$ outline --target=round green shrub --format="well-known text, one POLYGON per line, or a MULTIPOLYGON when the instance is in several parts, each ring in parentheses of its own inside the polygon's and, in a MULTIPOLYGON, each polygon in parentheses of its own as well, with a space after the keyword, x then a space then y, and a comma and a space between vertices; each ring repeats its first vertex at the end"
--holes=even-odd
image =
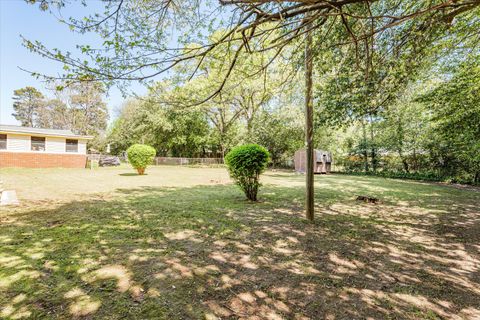
POLYGON ((252 201, 257 201, 257 197, 258 189, 260 185, 259 180, 260 175, 266 168, 270 158, 269 152, 263 147, 256 144, 247 144, 233 148, 225 157, 225 162, 231 177, 233 178, 235 182, 244 192, 247 198, 252 201))
POLYGON ((156 152, 154 148, 150 146, 141 144, 134 144, 127 149, 127 153, 128 159, 130 163, 137 171, 139 175, 143 175, 146 167, 151 164, 156 154, 156 152))

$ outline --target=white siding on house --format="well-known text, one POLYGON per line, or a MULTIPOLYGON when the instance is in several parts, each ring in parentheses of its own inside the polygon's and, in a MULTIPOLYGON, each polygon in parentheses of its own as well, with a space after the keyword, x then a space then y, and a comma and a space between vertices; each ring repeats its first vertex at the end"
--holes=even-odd
POLYGON ((46 151, 44 152, 51 153, 65 153, 66 145, 66 139, 64 138, 50 137, 46 137, 46 151))
POLYGON ((87 152, 87 140, 79 140, 78 145, 78 153, 81 154, 86 154, 87 152))
MULTIPOLYGON (((1 151, 14 152, 29 152, 40 153, 71 154, 87 154, 87 140, 82 140, 78 139, 78 152, 66 152, 66 138, 56 137, 46 137, 45 145, 46 151, 31 151, 31 136, 27 135, 23 135, 13 134, 7 133, 7 149, 1 151)), ((34 135, 40 137, 42 135, 34 135)))
POLYGON ((30 136, 22 135, 11 134, 7 134, 7 151, 20 152, 26 152, 30 151, 30 136))

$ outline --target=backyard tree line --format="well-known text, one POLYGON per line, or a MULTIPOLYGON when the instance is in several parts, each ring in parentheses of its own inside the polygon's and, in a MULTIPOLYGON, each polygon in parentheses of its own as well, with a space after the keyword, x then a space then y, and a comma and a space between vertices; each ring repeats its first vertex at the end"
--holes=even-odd
MULTIPOLYGON (((294 151, 304 145, 304 92, 310 89, 304 85, 304 47, 309 33, 313 68, 314 144, 319 148, 331 150, 336 160, 336 168, 353 172, 478 183, 480 179, 479 82, 479 55, 480 5, 479 1, 421 1, 393 0, 377 1, 356 0, 352 1, 155 1, 129 1, 107 2, 104 12, 60 21, 77 33, 95 32, 104 39, 102 51, 90 44, 80 45, 80 55, 44 46, 41 42, 24 39, 24 45, 33 52, 62 63, 66 71, 61 79, 67 83, 100 81, 107 85, 116 85, 128 91, 128 81, 140 81, 150 88, 148 95, 127 100, 106 135, 114 152, 121 152, 134 142, 153 145, 159 155, 184 156, 222 156, 235 145, 246 143, 258 143, 268 148, 274 165, 280 165, 291 159, 294 151)), ((68 5, 69 1, 43 1, 39 1, 42 11, 68 5)), ((59 79, 31 72, 35 76, 55 81, 59 79)))
POLYGON ((83 82, 70 85, 64 88, 60 85, 55 86, 48 91, 53 92, 53 98, 45 96, 42 92, 35 88, 28 86, 14 91, 13 96, 13 107, 14 111, 13 115, 23 126, 45 128, 70 130, 76 134, 87 135, 93 135, 99 138, 105 131, 107 126, 108 116, 107 104, 104 100, 105 90, 104 86, 100 83, 92 82, 83 82))
MULTIPOLYGON (((448 180, 475 183, 480 183, 480 69, 479 56, 475 54, 457 64, 448 66, 437 65, 424 71, 420 80, 407 84, 401 93, 381 109, 374 112, 354 116, 350 110, 327 104, 325 94, 338 95, 345 99, 354 99, 340 89, 341 83, 318 79, 317 85, 322 87, 321 94, 316 94, 315 123, 315 145, 333 152, 337 170, 352 172, 437 180, 448 180)), ((303 112, 298 106, 301 102, 298 92, 302 88, 288 87, 271 94, 273 98, 262 102, 251 118, 238 102, 238 97, 227 89, 218 108, 214 105, 180 108, 172 102, 177 100, 185 88, 161 82, 145 97, 126 101, 108 131, 107 139, 111 144, 113 153, 120 153, 133 143, 140 142, 154 146, 160 156, 199 157, 222 156, 224 152, 239 144, 248 143, 257 143, 266 147, 270 152, 274 166, 288 166, 293 158, 293 153, 304 145, 303 112)))

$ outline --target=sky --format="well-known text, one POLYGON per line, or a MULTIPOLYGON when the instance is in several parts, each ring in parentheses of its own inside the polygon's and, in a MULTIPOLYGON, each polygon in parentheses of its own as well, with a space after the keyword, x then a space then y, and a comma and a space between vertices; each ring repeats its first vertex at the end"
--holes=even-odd
MULTIPOLYGON (((85 43, 93 44, 101 42, 95 34, 82 35, 74 33, 66 26, 57 21, 55 15, 40 10, 37 5, 31 5, 22 0, 0 0, 0 124, 19 124, 11 114, 13 113, 12 100, 13 90, 32 85, 47 95, 51 95, 45 88, 45 84, 40 80, 35 79, 28 73, 19 69, 19 67, 29 70, 51 75, 62 73, 62 65, 39 56, 23 47, 20 35, 30 40, 41 40, 47 47, 75 51, 76 44, 85 43)), ((87 0, 87 9, 77 5, 69 6, 61 12, 64 17, 86 13, 97 11, 101 5, 100 1, 94 0, 87 0)), ((114 110, 121 105, 124 99, 118 89, 112 88, 106 98, 110 114, 110 120, 114 115, 114 110)), ((146 92, 145 88, 133 83, 131 90, 139 94, 146 92)))

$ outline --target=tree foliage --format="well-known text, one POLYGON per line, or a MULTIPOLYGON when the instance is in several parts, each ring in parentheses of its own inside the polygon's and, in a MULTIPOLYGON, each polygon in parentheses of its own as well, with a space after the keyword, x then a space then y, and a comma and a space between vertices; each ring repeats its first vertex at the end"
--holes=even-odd
POLYGON ((33 127, 37 125, 37 118, 44 104, 44 98, 43 94, 33 87, 25 87, 14 91, 13 100, 14 101, 13 105, 14 113, 12 114, 15 118, 17 120, 21 122, 22 126, 33 127))
POLYGON ((97 135, 107 128, 108 113, 107 106, 104 100, 105 89, 101 83, 87 82, 77 83, 58 91, 54 90, 56 97, 52 98, 48 98, 35 88, 31 87, 26 87, 21 89, 15 90, 13 98, 14 102, 13 106, 15 111, 14 116, 24 126, 58 129, 68 129, 78 134, 89 135, 97 135))
POLYGON ((257 196, 260 185, 260 174, 263 173, 266 168, 269 161, 269 153, 265 148, 255 144, 246 144, 234 148, 226 155, 225 160, 226 165, 231 177, 235 180, 235 182, 244 192, 247 198, 252 201, 257 201, 257 196))
MULTIPOLYGON (((478 119, 477 79, 474 71, 478 58, 478 31, 480 27, 480 2, 467 0, 451 1, 433 0, 273 1, 213 1, 125 0, 105 3, 105 12, 64 20, 74 32, 96 32, 104 41, 102 50, 87 44, 80 47, 81 55, 48 48, 40 42, 24 39, 26 48, 64 64, 65 74, 60 77, 68 84, 85 81, 102 81, 109 85, 139 81, 150 86, 151 92, 139 106, 127 108, 113 126, 110 135, 120 150, 135 142, 147 141, 163 154, 193 154, 201 149, 220 150, 222 155, 235 146, 247 142, 265 143, 275 163, 292 156, 295 148, 302 144, 300 129, 296 125, 303 115, 288 107, 304 104, 298 97, 304 89, 299 83, 296 71, 302 68, 304 36, 308 32, 313 38, 314 71, 315 140, 319 148, 332 150, 344 169, 380 174, 422 175, 469 182, 478 182, 478 138, 473 121, 478 119), (285 91, 296 101, 281 98, 285 91), (168 78, 168 82, 156 82, 159 77, 168 78)), ((67 5, 63 0, 42 0, 41 6, 44 10, 53 5, 67 5)))
POLYGON ((273 166, 291 166, 292 157, 295 151, 304 146, 303 140, 304 134, 302 119, 303 121, 303 115, 296 107, 284 107, 274 111, 268 110, 262 111, 255 120, 253 132, 253 142, 263 145, 269 152, 273 166))
POLYGON ((480 109, 478 108, 480 96, 479 91, 480 85, 478 52, 470 52, 461 58, 455 53, 455 63, 449 59, 442 60, 423 74, 425 78, 410 82, 401 95, 390 103, 369 122, 362 123, 361 119, 353 122, 336 132, 346 131, 337 137, 337 144, 342 147, 336 151, 337 164, 347 171, 360 172, 371 172, 373 157, 370 151, 373 145, 376 151, 377 170, 376 174, 395 177, 407 177, 478 184, 479 126, 480 109))
POLYGON ((422 103, 429 106, 433 112, 432 118, 434 125, 432 132, 434 133, 429 146, 432 154, 436 159, 437 165, 441 165, 444 175, 450 175, 462 181, 468 181, 480 184, 480 54, 469 57, 458 66, 449 72, 449 78, 419 99, 422 103))
POLYGON ((198 110, 186 109, 188 110, 179 110, 146 96, 144 99, 128 100, 123 106, 118 117, 113 123, 109 130, 107 139, 111 145, 112 153, 119 154, 130 145, 136 143, 145 143, 154 147, 159 155, 165 156, 184 157, 203 157, 210 156, 209 152, 213 150, 209 138, 210 132, 206 115, 198 110))
MULTIPOLYGON (((390 38, 397 38, 396 47, 391 48, 392 53, 399 46, 442 32, 459 20, 469 26, 469 32, 475 34, 475 19, 480 5, 479 1, 401 0, 372 1, 368 0, 324 1, 231 0, 187 1, 153 0, 139 1, 126 0, 107 2, 103 12, 96 12, 86 17, 72 17, 63 21, 75 32, 95 32, 104 39, 102 51, 89 44, 80 46, 81 56, 46 47, 42 43, 25 39, 24 43, 27 48, 44 56, 64 64, 67 71, 63 78, 73 81, 81 81, 86 79, 129 81, 133 80, 146 81, 171 70, 175 67, 195 63, 189 78, 196 76, 205 59, 221 45, 228 44, 232 49, 218 88, 211 94, 218 95, 235 66, 240 62, 242 53, 272 51, 271 59, 264 60, 263 67, 268 67, 272 61, 283 54, 295 56, 302 44, 301 39, 306 32, 314 32, 320 44, 324 38, 338 41, 325 41, 325 48, 351 46, 359 53, 363 47, 368 52, 375 47, 375 43, 390 38), (210 38, 211 30, 222 29, 213 42, 210 38), (336 39, 335 30, 340 36, 336 39)), ((50 5, 63 6, 68 2, 64 0, 41 0, 41 8, 45 9, 50 5)))
POLYGON ((156 154, 155 149, 150 146, 142 144, 134 144, 127 149, 127 153, 129 162, 137 171, 139 175, 143 175, 147 166, 151 165, 153 161, 156 154))
POLYGON ((72 130, 80 134, 89 135, 95 135, 106 129, 108 117, 107 103, 104 101, 105 89, 101 83, 95 82, 80 82, 68 86, 57 92, 59 99, 65 103, 69 116, 63 126, 72 130))

